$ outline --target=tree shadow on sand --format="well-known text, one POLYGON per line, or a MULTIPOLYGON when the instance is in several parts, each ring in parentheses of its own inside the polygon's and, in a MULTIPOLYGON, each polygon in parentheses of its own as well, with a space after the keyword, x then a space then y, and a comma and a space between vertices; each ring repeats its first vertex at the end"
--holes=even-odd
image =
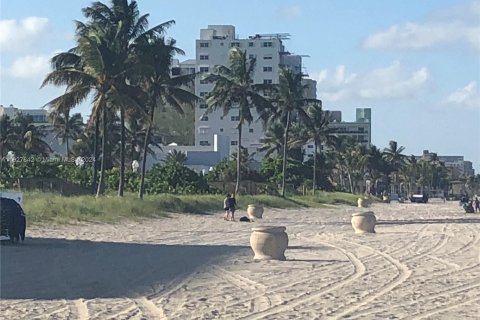
POLYGON ((23 245, 5 245, 0 248, 0 299, 77 299, 112 298, 129 296, 150 290, 156 286, 166 285, 173 280, 193 273, 202 266, 206 266, 214 260, 229 255, 251 255, 251 248, 246 246, 208 245, 174 245, 103 242, 42 238, 28 238, 23 245))

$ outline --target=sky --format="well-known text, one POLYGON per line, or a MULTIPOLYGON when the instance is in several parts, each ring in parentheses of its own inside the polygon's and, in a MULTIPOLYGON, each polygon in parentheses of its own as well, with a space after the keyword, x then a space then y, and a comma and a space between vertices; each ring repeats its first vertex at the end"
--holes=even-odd
MULTIPOLYGON (((442 155, 461 155, 473 163, 476 173, 480 172, 480 1, 442 0, 342 0, 291 0, 233 1, 219 0, 189 1, 137 0, 141 14, 149 13, 150 26, 174 19, 176 23, 167 32, 186 53, 179 61, 195 57, 195 40, 199 38, 200 29, 219 24, 234 25, 240 38, 263 33, 289 33, 291 37, 283 42, 291 53, 307 55, 304 59, 304 72, 317 81, 317 98, 321 99, 325 110, 341 110, 343 121, 354 121, 356 107, 368 107, 372 109, 372 143, 382 150, 392 139, 405 148, 404 154, 420 155, 424 149, 442 155)), ((89 5, 92 1, 76 0, 0 0, 0 104, 7 106, 11 104, 20 108, 40 108, 62 92, 62 88, 40 88, 43 79, 50 69, 49 60, 56 52, 64 51, 74 46, 74 20, 85 21, 80 10, 89 5)), ((90 105, 86 103, 75 109, 86 117, 89 113, 90 105)))

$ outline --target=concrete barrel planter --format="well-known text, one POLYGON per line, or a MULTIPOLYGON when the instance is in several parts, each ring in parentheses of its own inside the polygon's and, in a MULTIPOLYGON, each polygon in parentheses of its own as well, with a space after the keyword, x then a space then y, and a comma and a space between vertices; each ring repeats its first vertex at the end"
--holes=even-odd
POLYGON ((367 208, 369 206, 370 202, 368 198, 365 198, 359 197, 357 201, 357 203, 358 207, 365 208, 367 208))
POLYGON ((253 219, 258 218, 256 219, 261 219, 263 215, 264 210, 262 206, 253 204, 249 204, 251 205, 248 205, 247 210, 248 217, 253 220, 253 219))
POLYGON ((252 233, 250 239, 250 244, 255 255, 253 260, 286 260, 284 253, 288 245, 288 236, 285 231, 287 227, 279 226, 261 226, 252 228, 252 233))
POLYGON ((351 223, 355 233, 375 233, 375 230, 374 230, 376 222, 376 218, 373 212, 369 211, 365 212, 355 213, 352 216, 351 223))

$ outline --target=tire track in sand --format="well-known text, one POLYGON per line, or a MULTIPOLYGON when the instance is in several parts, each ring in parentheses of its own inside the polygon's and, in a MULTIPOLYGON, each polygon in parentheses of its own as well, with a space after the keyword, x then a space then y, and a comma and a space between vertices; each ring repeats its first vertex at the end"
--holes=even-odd
POLYGON ((346 285, 358 279, 365 273, 366 269, 365 265, 355 255, 340 247, 328 242, 322 241, 324 245, 332 247, 335 249, 340 251, 350 260, 354 267, 354 272, 349 275, 340 281, 333 284, 329 284, 317 290, 312 293, 306 292, 295 298, 288 300, 281 304, 272 306, 272 307, 262 311, 254 313, 244 317, 239 318, 237 319, 248 320, 261 319, 281 312, 290 310, 296 306, 307 303, 320 297, 328 293, 346 285))
POLYGON ((412 272, 408 267, 388 254, 382 252, 365 245, 360 244, 341 239, 340 241, 348 243, 362 247, 373 252, 382 256, 397 268, 398 273, 393 280, 383 286, 380 291, 376 290, 374 294, 371 294, 364 297, 359 301, 355 303, 349 308, 331 318, 334 319, 338 319, 348 315, 354 312, 363 306, 384 295, 392 290, 399 285, 407 280, 410 276, 412 272))

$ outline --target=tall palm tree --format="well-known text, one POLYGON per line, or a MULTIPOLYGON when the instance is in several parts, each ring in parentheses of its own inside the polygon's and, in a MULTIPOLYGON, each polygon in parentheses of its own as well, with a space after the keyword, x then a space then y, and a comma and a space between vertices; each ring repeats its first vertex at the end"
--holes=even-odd
POLYGON ((307 114, 309 117, 310 121, 308 121, 306 127, 308 134, 309 138, 313 141, 314 145, 313 174, 313 193, 315 196, 316 185, 317 187, 317 181, 316 172, 318 148, 324 141, 326 145, 332 145, 336 138, 334 134, 336 131, 336 129, 329 127, 330 120, 329 112, 323 111, 321 102, 315 103, 309 105, 307 109, 307 114))
MULTIPOLYGON (((198 99, 190 90, 188 86, 194 81, 195 75, 189 75, 171 76, 171 69, 173 57, 178 54, 184 54, 183 50, 177 48, 175 40, 171 39, 167 40, 161 36, 155 35, 147 35, 139 37, 133 46, 133 50, 138 64, 151 67, 138 74, 133 78, 143 89, 146 94, 145 101, 148 107, 148 119, 143 151, 139 192, 139 198, 143 199, 147 151, 149 146, 152 142, 152 135, 154 128, 155 111, 159 108, 171 108, 179 114, 183 116, 185 108, 193 108, 194 104, 198 99)), ((167 22, 164 27, 166 27, 173 22, 167 22)))
MULTIPOLYGON (((104 179, 105 162, 108 150, 106 144, 107 136, 107 108, 120 110, 122 126, 124 122, 124 111, 126 106, 135 107, 141 110, 136 98, 129 93, 133 88, 128 85, 127 77, 139 68, 130 62, 130 46, 136 38, 157 33, 163 32, 164 26, 160 25, 147 30, 148 22, 148 15, 139 16, 136 1, 120 0, 113 0, 110 7, 100 2, 95 2, 89 7, 82 9, 83 13, 88 19, 87 23, 76 21, 76 47, 66 52, 58 54, 52 58, 53 71, 47 75, 42 85, 52 84, 67 87, 65 94, 51 101, 47 105, 60 105, 62 101, 66 105, 72 107, 80 103, 91 93, 93 94, 93 103, 91 117, 91 121, 102 120, 102 158, 100 179, 97 190, 97 196, 101 193, 104 179)), ((119 195, 123 194, 124 151, 125 143, 125 132, 123 128, 121 140, 122 144, 121 175, 119 187, 119 195)))
POLYGON ((32 116, 25 116, 20 114, 15 117, 13 124, 13 129, 17 138, 18 138, 16 145, 15 150, 18 154, 26 156, 35 155, 39 155, 46 156, 52 152, 52 150, 48 143, 44 141, 46 134, 44 130, 46 128, 42 125, 39 126, 34 124, 32 116))
POLYGON ((238 193, 241 179, 242 147, 242 128, 246 123, 250 124, 254 120, 251 108, 255 108, 259 115, 259 118, 265 119, 266 111, 271 105, 270 101, 261 95, 259 86, 253 84, 253 79, 256 63, 256 58, 248 58, 247 52, 238 48, 232 48, 229 53, 229 66, 215 66, 214 71, 205 78, 206 81, 216 83, 213 89, 207 96, 206 102, 208 106, 205 114, 212 112, 219 108, 223 110, 223 115, 226 116, 233 110, 238 109, 238 116, 239 120, 237 125, 238 135, 237 164, 237 176, 235 190, 235 194, 238 193))
POLYGON ((405 163, 406 156, 402 153, 405 149, 405 147, 397 145, 397 142, 393 140, 389 142, 389 147, 384 149, 384 158, 391 167, 393 172, 393 191, 395 191, 397 181, 398 177, 398 172, 405 163))
POLYGON ((83 121, 80 113, 75 113, 70 118, 70 111, 69 107, 64 109, 58 109, 54 111, 49 114, 49 118, 53 126, 53 130, 55 133, 54 137, 62 144, 66 146, 65 155, 68 159, 70 156, 70 150, 69 146, 70 140, 76 140, 80 135, 83 130, 83 121))
POLYGON ((279 83, 276 89, 272 100, 274 105, 276 106, 270 117, 270 121, 281 121, 284 125, 285 129, 284 136, 284 143, 282 173, 282 197, 285 197, 285 179, 287 156, 287 148, 288 136, 292 118, 298 119, 300 121, 309 122, 309 118, 304 108, 311 103, 320 103, 321 100, 305 98, 304 95, 307 86, 302 83, 304 75, 282 66, 279 73, 279 83))
MULTIPOLYGON (((87 18, 91 19, 92 23, 102 28, 112 30, 113 39, 111 39, 115 52, 117 62, 124 66, 124 69, 116 84, 117 88, 123 91, 128 91, 132 89, 127 84, 129 79, 139 66, 131 61, 134 57, 133 50, 138 39, 142 39, 151 36, 162 34, 165 28, 175 22, 171 21, 158 25, 148 30, 148 14, 140 15, 136 1, 120 0, 112 0, 110 7, 100 2, 95 2, 89 7, 84 8, 82 11, 87 18)), ((132 108, 141 109, 136 103, 132 103, 123 99, 118 99, 111 105, 120 113, 120 175, 118 191, 118 196, 123 196, 124 188, 125 162, 125 147, 126 141, 125 120, 126 108, 132 108)))

